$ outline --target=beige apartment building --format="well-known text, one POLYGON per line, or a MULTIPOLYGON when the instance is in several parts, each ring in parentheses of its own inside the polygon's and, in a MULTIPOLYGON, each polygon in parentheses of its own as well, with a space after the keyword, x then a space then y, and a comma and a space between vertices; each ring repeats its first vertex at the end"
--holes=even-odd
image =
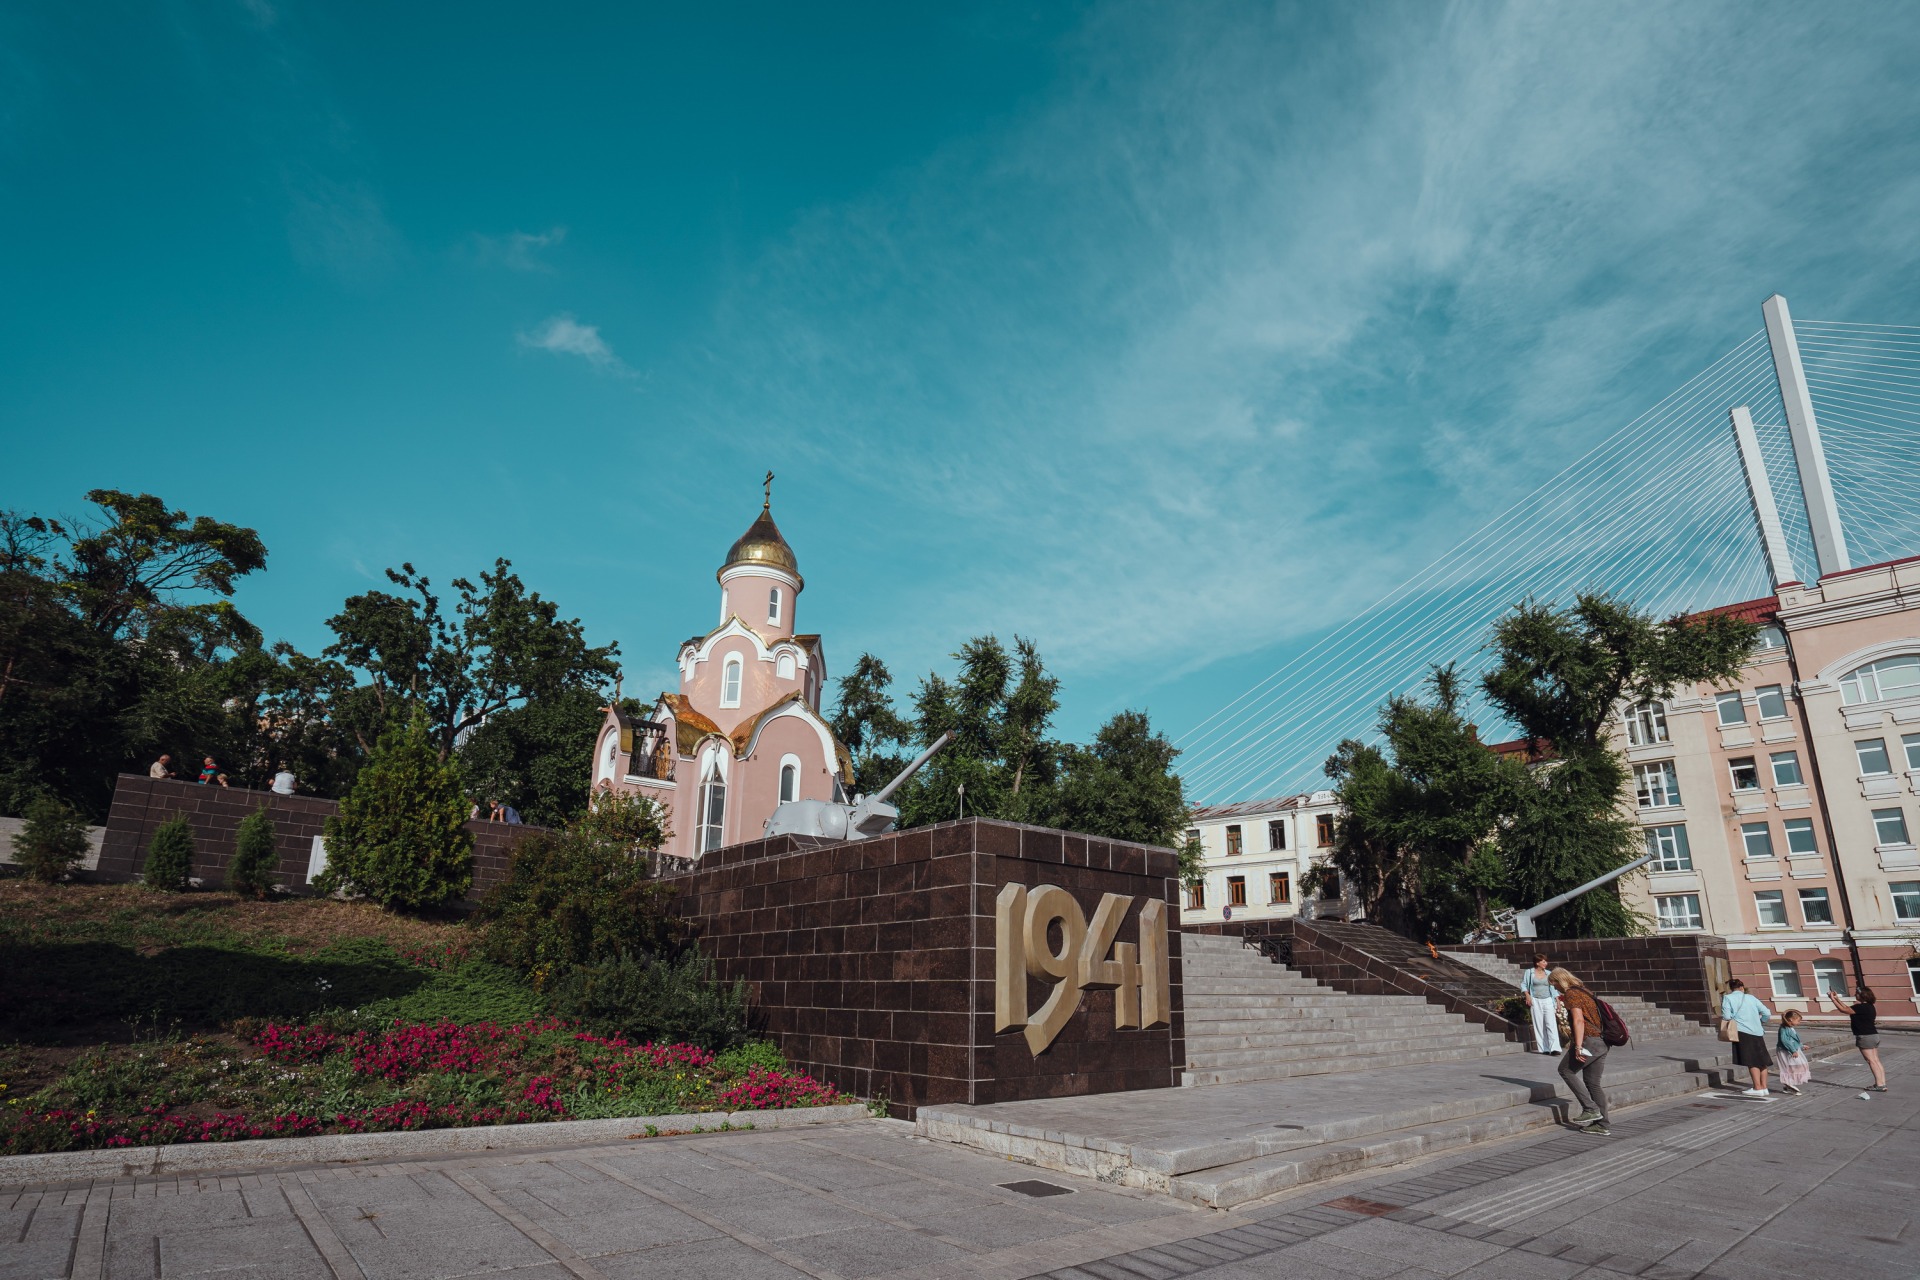
POLYGON ((1813 582, 1802 582, 1795 571, 1747 407, 1730 413, 1776 595, 1725 609, 1763 624, 1761 647, 1733 687, 1695 687, 1665 701, 1625 709, 1617 733, 1633 774, 1629 804, 1645 834, 1649 874, 1626 881, 1624 895, 1667 932, 1703 931, 1727 938, 1732 971, 1778 1009, 1802 1009, 1811 1018, 1838 1014, 1829 993, 1871 985, 1884 1018, 1915 1018, 1920 990, 1920 636, 1920 556, 1858 568, 1850 561, 1785 300, 1775 296, 1763 308, 1819 570, 1813 582))
POLYGON ((1194 809, 1187 837, 1200 840, 1206 879, 1185 889, 1181 925, 1237 920, 1285 918, 1300 914, 1345 915, 1339 899, 1308 904, 1301 901, 1301 884, 1305 874, 1321 861, 1332 844, 1337 806, 1332 790, 1194 809))

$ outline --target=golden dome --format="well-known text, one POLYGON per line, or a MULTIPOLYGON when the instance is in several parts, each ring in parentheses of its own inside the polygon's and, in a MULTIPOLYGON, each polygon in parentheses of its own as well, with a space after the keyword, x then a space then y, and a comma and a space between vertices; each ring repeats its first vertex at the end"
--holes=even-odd
POLYGON ((796 556, 781 534, 771 515, 769 503, 749 528, 732 546, 717 577, 724 575, 727 570, 739 565, 761 565, 781 570, 800 580, 796 556))

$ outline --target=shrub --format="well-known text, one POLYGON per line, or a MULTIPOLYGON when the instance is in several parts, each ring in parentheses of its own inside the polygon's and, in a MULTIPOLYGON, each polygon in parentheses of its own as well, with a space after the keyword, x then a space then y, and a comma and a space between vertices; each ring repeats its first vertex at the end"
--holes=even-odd
POLYGON ((143 882, 147 887, 170 892, 181 892, 187 890, 192 873, 195 850, 191 825, 184 816, 176 816, 157 829, 151 842, 143 871, 143 882))
POLYGON ((13 859, 25 875, 48 884, 58 882, 73 872, 88 850, 89 843, 84 822, 73 810, 49 795, 34 800, 26 809, 24 827, 13 839, 13 859))
POLYGON ((488 921, 487 950, 489 957, 529 975, 537 986, 546 988, 574 967, 622 958, 644 959, 678 953, 685 927, 670 911, 672 889, 653 877, 647 852, 658 847, 667 835, 658 805, 643 797, 603 797, 597 809, 581 816, 563 830, 529 836, 515 846, 507 875, 481 905, 480 916, 488 921))
POLYGON ((715 1069, 727 1075, 742 1076, 754 1069, 771 1073, 785 1073, 789 1064, 777 1045, 770 1041, 758 1040, 739 1045, 717 1055, 714 1062, 715 1069))
POLYGON ((363 895, 388 909, 415 910, 443 905, 462 896, 472 884, 472 837, 464 828, 468 806, 461 793, 457 771, 441 759, 429 739, 425 719, 417 715, 405 726, 384 732, 325 830, 327 867, 315 884, 323 893, 345 890, 363 895))
POLYGON ((237 893, 265 899, 271 892, 278 863, 273 822, 264 808, 255 811, 242 821, 238 830, 235 852, 227 870, 227 887, 237 893))
POLYGON ((625 957, 570 969, 552 985, 553 1009, 558 1016, 579 1021, 605 1034, 648 1043, 683 1042, 718 1052, 742 1044, 751 1037, 745 983, 723 984, 716 979, 710 962, 691 949, 677 959, 649 960, 625 957))

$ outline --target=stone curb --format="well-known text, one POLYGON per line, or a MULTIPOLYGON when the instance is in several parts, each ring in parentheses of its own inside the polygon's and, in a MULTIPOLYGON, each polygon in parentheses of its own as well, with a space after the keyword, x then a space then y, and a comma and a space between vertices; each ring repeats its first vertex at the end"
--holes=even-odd
POLYGON ((47 1183, 213 1172, 282 1164, 305 1164, 582 1145, 669 1134, 719 1131, 722 1125, 763 1130, 852 1122, 871 1115, 867 1104, 853 1103, 820 1107, 687 1114, 206 1143, 193 1143, 0 1157, 0 1187, 47 1183))

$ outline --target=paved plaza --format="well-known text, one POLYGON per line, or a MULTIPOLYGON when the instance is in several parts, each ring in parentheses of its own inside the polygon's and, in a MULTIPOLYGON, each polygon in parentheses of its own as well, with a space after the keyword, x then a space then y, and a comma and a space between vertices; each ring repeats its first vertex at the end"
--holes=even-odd
POLYGON ((0 1277, 147 1280, 204 1275, 229 1280, 397 1280, 486 1276, 512 1280, 809 1277, 1163 1279, 1514 1277, 1895 1277, 1920 1276, 1920 1234, 1912 1225, 1920 1193, 1920 1045, 1904 1034, 1887 1036, 1892 1092, 1860 1098, 1867 1074, 1850 1050, 1820 1065, 1809 1096, 1759 1104, 1701 1093, 1622 1112, 1611 1140, 1560 1130, 1478 1146, 1416 1165, 1324 1183, 1223 1213, 921 1140, 905 1123, 874 1121, 791 1131, 660 1138, 589 1147, 175 1179, 132 1179, 0 1191, 0 1277))

